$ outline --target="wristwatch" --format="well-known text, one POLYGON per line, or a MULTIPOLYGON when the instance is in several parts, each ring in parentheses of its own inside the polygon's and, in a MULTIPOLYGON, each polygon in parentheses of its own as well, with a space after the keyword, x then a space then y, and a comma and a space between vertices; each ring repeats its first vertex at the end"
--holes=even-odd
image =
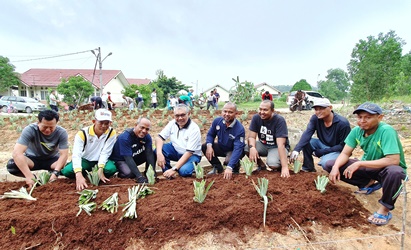
POLYGON ((57 178, 60 174, 60 171, 54 170, 50 172, 52 173, 50 174, 54 174, 57 178))
POLYGON ((171 169, 174 171, 178 171, 178 168, 175 166, 174 165, 171 169))

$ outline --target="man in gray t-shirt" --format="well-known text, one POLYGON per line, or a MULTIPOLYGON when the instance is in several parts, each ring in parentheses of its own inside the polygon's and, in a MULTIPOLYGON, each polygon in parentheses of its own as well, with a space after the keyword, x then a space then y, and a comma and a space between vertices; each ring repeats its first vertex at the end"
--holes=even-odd
POLYGON ((12 154, 13 158, 8 161, 7 168, 10 174, 26 178, 26 183, 30 189, 34 182, 35 177, 30 170, 38 170, 42 169, 49 170, 52 174, 49 181, 55 180, 66 163, 68 156, 68 135, 65 129, 57 125, 59 118, 58 113, 52 110, 43 110, 38 115, 38 122, 31 124, 24 128, 21 135, 17 141, 12 154))

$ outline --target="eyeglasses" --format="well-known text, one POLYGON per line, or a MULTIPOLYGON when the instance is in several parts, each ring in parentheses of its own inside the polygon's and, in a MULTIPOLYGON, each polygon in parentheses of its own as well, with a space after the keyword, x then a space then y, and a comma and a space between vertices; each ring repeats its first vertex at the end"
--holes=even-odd
POLYGON ((177 118, 182 118, 186 116, 188 114, 185 113, 183 114, 175 114, 174 116, 177 118))

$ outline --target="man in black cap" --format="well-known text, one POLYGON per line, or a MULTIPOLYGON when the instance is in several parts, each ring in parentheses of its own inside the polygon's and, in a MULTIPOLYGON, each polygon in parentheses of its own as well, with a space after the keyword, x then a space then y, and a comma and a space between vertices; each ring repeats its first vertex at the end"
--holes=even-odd
POLYGON ((359 106, 354 112, 357 116, 357 127, 353 128, 345 140, 346 145, 338 158, 334 161, 328 161, 324 169, 329 172, 329 179, 334 184, 340 180, 359 187, 359 192, 369 194, 382 187, 382 196, 379 201, 380 205, 379 209, 372 215, 368 219, 369 222, 376 225, 386 225, 392 217, 390 210, 394 210, 394 204, 402 188, 402 182, 406 177, 406 166, 403 149, 397 133, 393 127, 381 121, 383 117, 382 110, 377 104, 366 102, 359 106), (361 160, 349 158, 357 145, 365 152, 361 160))
POLYGON ((314 104, 315 113, 311 118, 305 130, 290 157, 290 162, 293 163, 298 157, 300 151, 303 150, 303 163, 302 170, 306 172, 316 172, 314 165, 313 155, 321 159, 317 165, 324 166, 327 161, 336 159, 342 151, 345 144, 344 141, 351 130, 350 124, 346 118, 334 113, 331 103, 327 100, 314 104), (312 138, 312 137, 316 131, 317 138, 312 138))

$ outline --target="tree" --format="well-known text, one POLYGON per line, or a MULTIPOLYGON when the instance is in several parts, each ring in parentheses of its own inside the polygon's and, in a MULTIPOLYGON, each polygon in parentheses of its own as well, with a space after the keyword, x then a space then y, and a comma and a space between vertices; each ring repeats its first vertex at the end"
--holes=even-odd
POLYGON ((237 78, 232 78, 232 79, 235 83, 235 85, 230 89, 229 98, 231 102, 236 103, 242 103, 250 101, 253 101, 256 96, 259 95, 252 82, 244 81, 246 82, 240 82, 238 75, 237 78))
POLYGON ((12 86, 17 85, 19 85, 20 81, 19 74, 15 72, 15 67, 14 65, 10 63, 9 59, 6 57, 0 56, 0 92, 3 92, 7 90, 12 86))
POLYGON ((123 94, 127 96, 131 97, 135 99, 137 97, 136 90, 137 90, 141 93, 143 97, 144 103, 143 107, 150 107, 151 101, 151 94, 154 87, 156 89, 158 100, 160 96, 164 96, 163 92, 162 91, 157 85, 157 83, 153 83, 153 82, 146 85, 132 85, 126 86, 122 93, 123 94))
POLYGON ((312 90, 312 86, 304 79, 301 79, 301 80, 295 83, 291 89, 290 92, 292 91, 303 90, 312 90))
POLYGON ((66 79, 62 79, 60 84, 58 85, 57 90, 60 94, 64 95, 63 101, 69 104, 77 104, 77 105, 81 104, 83 100, 91 95, 94 91, 94 89, 91 83, 85 80, 83 77, 79 76, 73 76, 66 79))
POLYGON ((402 51, 402 47, 405 43, 402 39, 397 36, 394 31, 389 31, 386 35, 380 33, 377 38, 371 36, 367 37, 367 40, 361 40, 356 45, 351 55, 351 59, 348 65, 348 71, 353 82, 351 90, 351 95, 354 102, 362 102, 368 100, 374 101, 386 97, 392 96, 394 93, 392 88, 390 88, 395 81, 401 71, 402 51))
POLYGON ((180 90, 184 90, 188 92, 190 87, 192 86, 187 86, 183 84, 174 77, 170 78, 168 78, 161 69, 156 72, 157 76, 158 76, 156 80, 149 84, 152 84, 156 86, 158 86, 157 93, 158 102, 160 106, 165 106, 169 95, 176 95, 180 90), (160 89, 161 91, 158 90, 160 89), (161 93, 158 92, 163 92, 161 93))
POLYGON ((325 80, 327 81, 319 81, 318 86, 320 93, 327 97, 330 101, 335 101, 341 99, 339 95, 337 94, 341 93, 337 87, 337 84, 334 82, 330 80, 325 80))
POLYGON ((350 84, 348 74, 343 70, 338 68, 336 69, 329 69, 327 72, 326 81, 320 81, 318 84, 318 88, 320 93, 324 95, 328 98, 333 101, 337 100, 341 100, 347 97, 350 84))

